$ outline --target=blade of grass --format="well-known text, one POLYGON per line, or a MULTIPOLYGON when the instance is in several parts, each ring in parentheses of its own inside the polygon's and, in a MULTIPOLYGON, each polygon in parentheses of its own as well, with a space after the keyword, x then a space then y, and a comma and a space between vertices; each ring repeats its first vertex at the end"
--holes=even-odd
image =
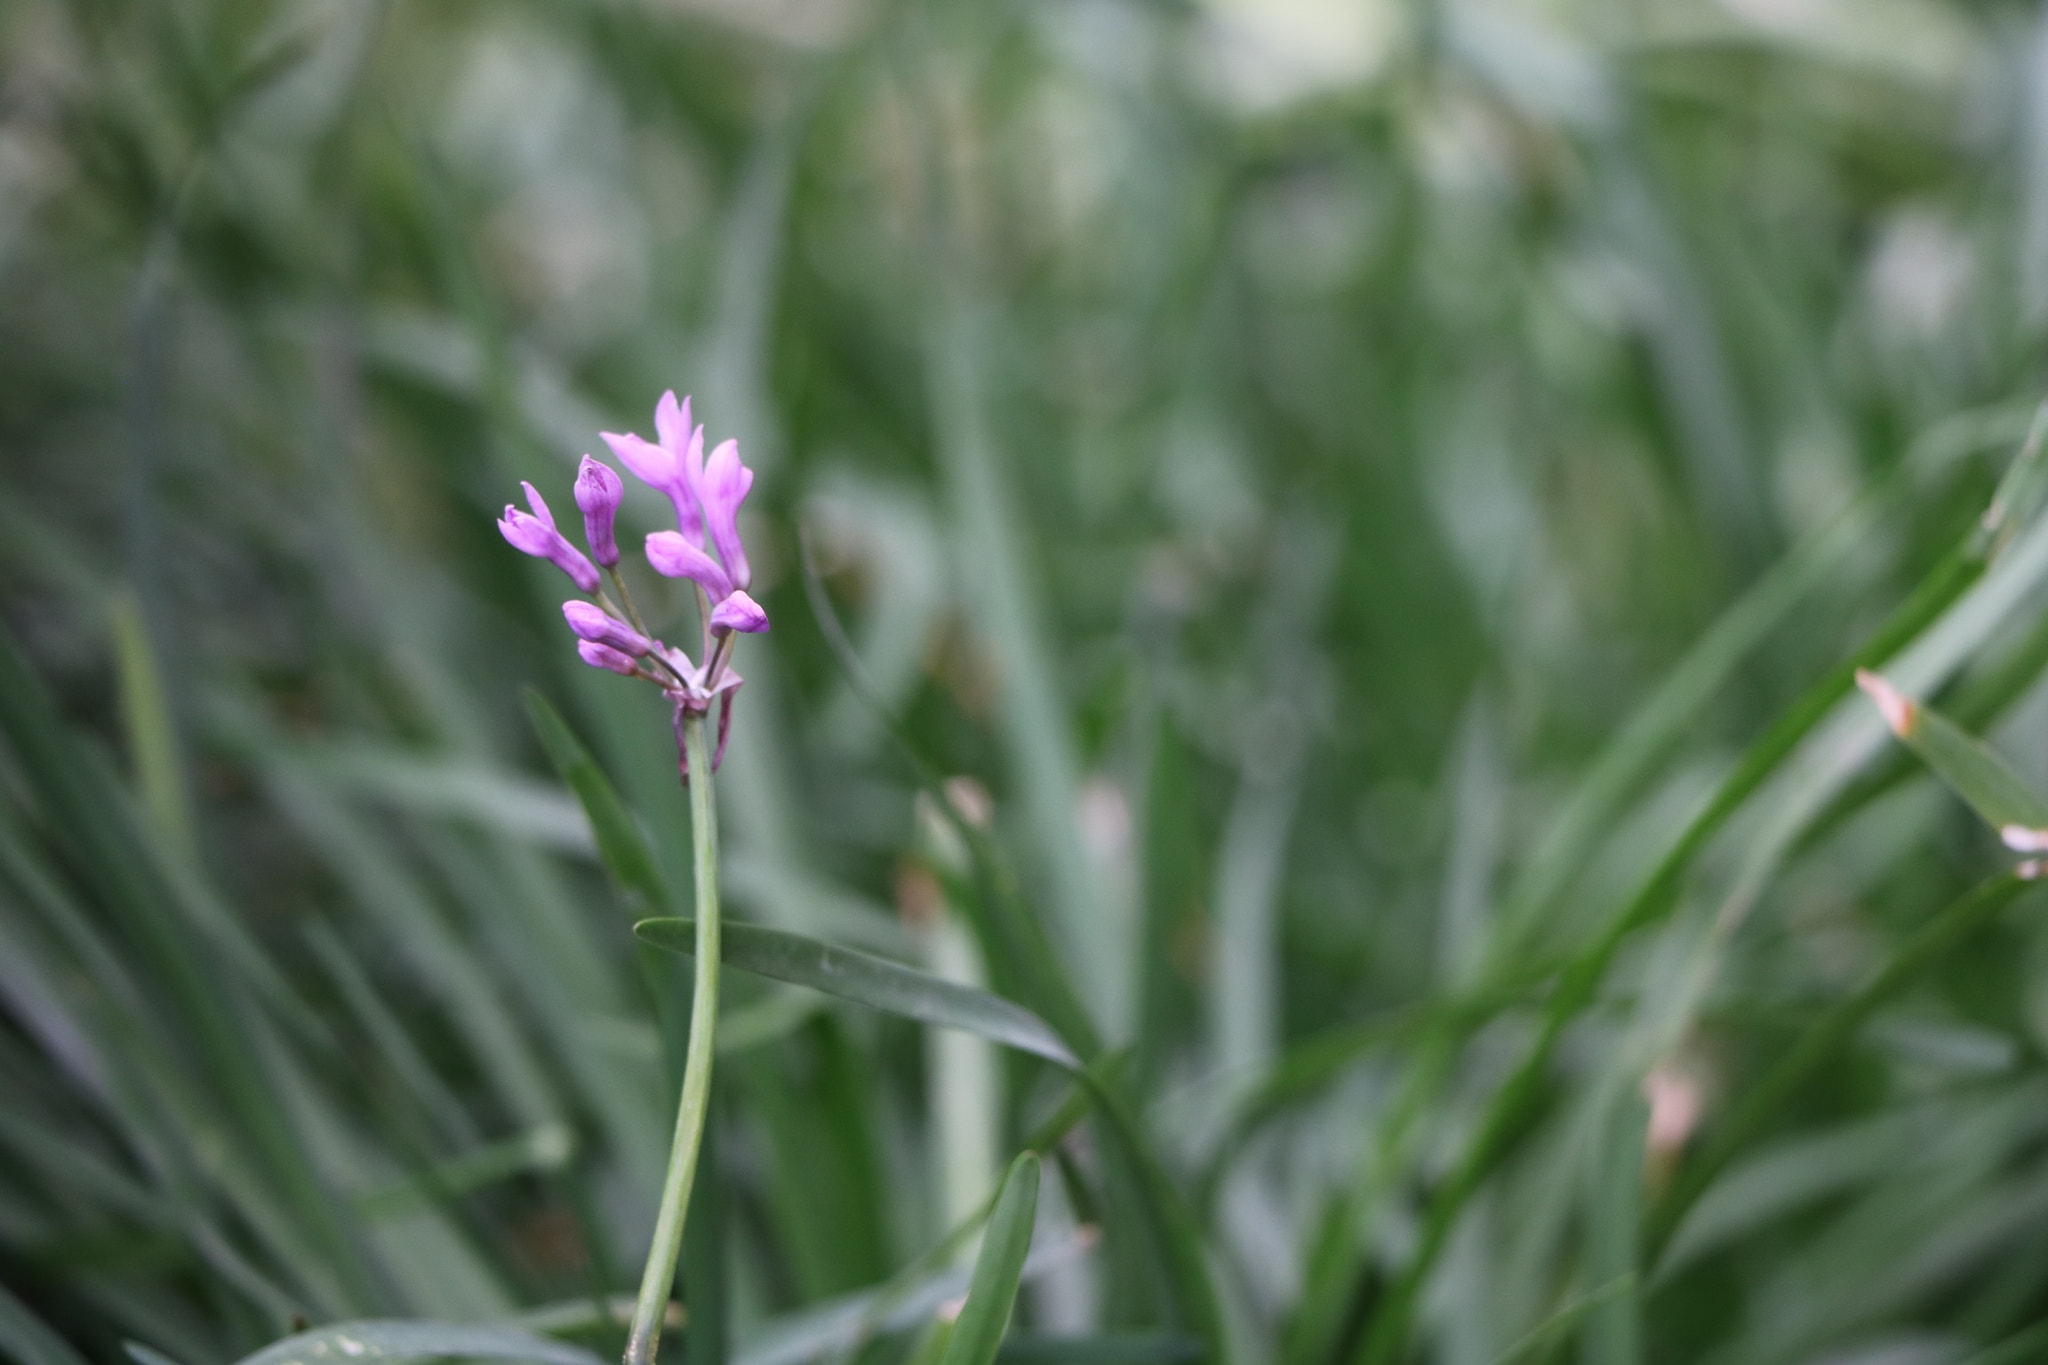
MULTIPOLYGON (((802 986, 925 1023, 968 1031, 1078 1072, 1082 1065, 1046 1023, 1016 1003, 882 958, 762 926, 735 923, 725 928, 721 961, 741 970, 802 986)), ((694 954, 694 921, 683 919, 642 920, 634 930, 643 941, 675 953, 694 954)))
POLYGON ((1038 1155, 1028 1151, 1015 1158, 1003 1182, 990 1215, 965 1302, 955 1322, 940 1365, 993 1365, 1007 1327, 1028 1256, 1037 1207, 1040 1167, 1038 1155))
POLYGON ((1668 1192, 1651 1211, 1645 1236, 1645 1263, 1654 1267, 1689 1209, 1796 1089, 1850 1042, 1875 1011, 2029 890, 2030 881, 2008 873, 1985 883, 1939 911, 1883 964, 1856 992, 1829 1010, 1716 1127, 1709 1145, 1685 1167, 1668 1192))

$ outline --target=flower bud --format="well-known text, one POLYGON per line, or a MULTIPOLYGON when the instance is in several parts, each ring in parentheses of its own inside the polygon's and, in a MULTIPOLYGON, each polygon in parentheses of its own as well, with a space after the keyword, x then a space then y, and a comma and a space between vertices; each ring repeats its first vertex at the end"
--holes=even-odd
POLYGON ((646 557, 657 572, 672 578, 689 578, 703 586, 714 602, 722 601, 733 592, 733 584, 725 569, 707 553, 678 532, 651 533, 646 540, 646 557))
POLYGON ((578 653, 586 664, 626 676, 633 676, 638 672, 637 665, 632 658, 604 644, 587 639, 578 641, 578 653))
POLYGON ((613 567, 619 562, 620 556, 614 533, 616 514, 623 500, 623 485, 616 472, 586 454, 582 460, 574 486, 575 500, 584 517, 586 540, 593 558, 603 567, 613 567))
POLYGON ((769 620, 763 608, 745 592, 736 590, 718 604, 712 614, 711 626, 714 633, 759 633, 769 630, 769 620))
POLYGON ((596 605, 578 599, 563 603, 564 616, 573 632, 583 641, 600 644, 628 656, 638 657, 651 653, 654 643, 596 605))
POLYGON ((596 593, 600 581, 597 569, 558 532, 552 515, 545 502, 531 485, 522 483, 532 513, 521 512, 508 504, 497 525, 505 539, 523 553, 548 560, 567 575, 585 593, 596 593))

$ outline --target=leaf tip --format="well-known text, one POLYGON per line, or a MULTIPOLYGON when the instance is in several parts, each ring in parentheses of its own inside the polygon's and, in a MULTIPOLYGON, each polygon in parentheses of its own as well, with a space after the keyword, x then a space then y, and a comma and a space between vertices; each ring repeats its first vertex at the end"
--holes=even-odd
POLYGON ((1919 709, 1915 702, 1899 691, 1882 676, 1867 669, 1858 669, 1855 676, 1856 684, 1873 702, 1894 734, 1902 740, 1911 739, 1918 725, 1919 709))

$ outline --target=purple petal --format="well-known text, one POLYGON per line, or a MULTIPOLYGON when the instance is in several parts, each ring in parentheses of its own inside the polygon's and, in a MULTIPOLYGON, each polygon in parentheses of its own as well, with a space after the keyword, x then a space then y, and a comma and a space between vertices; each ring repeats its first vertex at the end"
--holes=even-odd
POLYGON ((754 473, 741 463, 736 441, 728 440, 715 449, 706 463, 699 492, 711 538, 734 583, 740 587, 749 586, 751 579, 750 570, 737 526, 737 514, 752 485, 754 473))
POLYGON ((508 505, 498 523, 502 535, 513 547, 528 555, 546 558, 552 551, 552 540, 556 533, 536 517, 508 505))
POLYGON ((555 520, 549 508, 538 492, 530 483, 522 481, 521 485, 532 513, 548 530, 553 531, 557 529, 555 520))
POLYGON ((664 491, 676 481, 678 466, 675 456, 663 447, 647 441, 638 435, 601 432, 601 436, 612 452, 635 476, 651 486, 664 491))
POLYGON ((736 590, 723 600, 713 612, 711 620, 713 632, 761 633, 769 630, 769 619, 763 608, 745 592, 736 590))
POLYGON ((664 445, 658 445, 632 434, 600 433, 617 458, 640 479, 668 496, 674 508, 679 528, 684 535, 701 544, 703 537, 703 523, 695 489, 697 480, 690 464, 664 445))
POLYGON ((637 671, 637 666, 632 658, 604 644, 585 639, 578 642, 578 654, 587 664, 626 676, 633 676, 637 671))
POLYGON ((721 601, 732 592, 733 585, 726 571, 704 551, 679 533, 663 531, 648 535, 646 542, 646 557, 657 572, 672 578, 689 578, 703 586, 714 602, 721 601))
POLYGON ((681 466, 693 492, 701 487, 705 470, 704 447, 704 429, 701 425, 694 428, 682 456, 681 466))
POLYGON ((556 531, 537 517, 508 506, 498 524, 504 538, 523 553, 548 560, 567 575, 586 593, 596 593, 600 581, 598 572, 588 559, 556 531))
POLYGON ((584 641, 598 643, 629 656, 643 656, 654 650, 654 643, 600 607, 580 600, 571 600, 563 604, 564 616, 573 632, 584 641))
POLYGON ((687 435, 691 429, 691 399, 686 396, 679 404, 673 389, 664 392, 657 404, 654 418, 659 442, 672 456, 680 458, 685 452, 687 435))
POLYGON ((605 567, 616 566, 620 557, 614 534, 616 514, 623 500, 623 485, 616 472, 586 454, 583 458, 574 487, 575 500, 584 517, 587 543, 594 558, 605 567))

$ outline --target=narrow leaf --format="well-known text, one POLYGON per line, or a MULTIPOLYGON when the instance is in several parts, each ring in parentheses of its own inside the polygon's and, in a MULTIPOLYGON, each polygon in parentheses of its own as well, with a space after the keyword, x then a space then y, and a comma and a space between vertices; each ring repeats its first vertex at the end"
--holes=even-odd
POLYGON ((603 862, 635 914, 659 913, 671 907, 667 884, 640 829, 594 759, 552 705, 538 692, 530 689, 525 693, 529 717, 555 769, 576 795, 590 823, 603 862))
POLYGON ((243 1359, 237 1365, 342 1365, 351 1361, 400 1360, 442 1357, 527 1361, 545 1365, 603 1365, 597 1356, 583 1349, 511 1326, 400 1320, 363 1320, 335 1324, 280 1340, 243 1359))
POLYGON ((1856 679, 1897 737, 1925 761, 1934 772, 2017 850, 2033 852, 2048 851, 2048 801, 2044 801, 1988 747, 1927 704, 1906 696, 1875 672, 1859 671, 1856 679))
MULTIPOLYGON (((759 975, 806 987, 924 1023, 963 1030, 1078 1071, 1081 1065, 1045 1021, 1016 1003, 879 957, 794 934, 754 925, 730 923, 723 927, 722 964, 759 975)), ((641 940, 685 956, 694 952, 694 920, 669 918, 643 921, 634 927, 641 940)))
POLYGON ((1088 1336, 1052 1336, 1017 1333, 1003 1343, 997 1355, 998 1365, 1195 1365, 1202 1357, 1201 1343, 1194 1338, 1170 1332, 1130 1331, 1088 1336))
POLYGON ((26 1365, 85 1365, 84 1359, 70 1343, 48 1326, 4 1286, 0 1284, 0 1352, 26 1365))
POLYGON ((1026 1151, 1012 1163, 991 1215, 965 1303, 955 1323, 940 1365, 993 1365, 1012 1311, 1023 1272, 1034 1225, 1041 1168, 1037 1154, 1026 1151))

